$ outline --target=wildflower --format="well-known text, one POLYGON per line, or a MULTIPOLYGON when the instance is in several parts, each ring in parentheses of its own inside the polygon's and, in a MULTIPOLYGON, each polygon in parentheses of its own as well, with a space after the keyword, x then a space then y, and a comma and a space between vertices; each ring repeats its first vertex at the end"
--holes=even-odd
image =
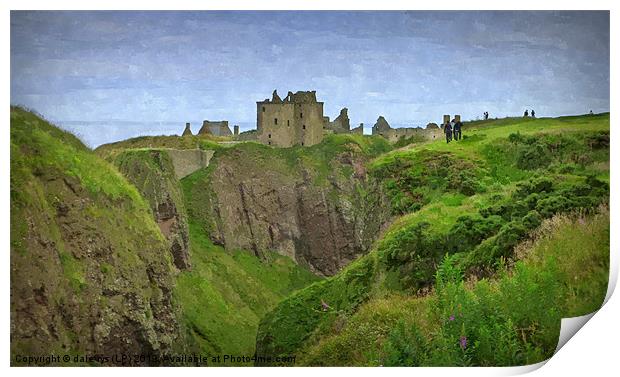
POLYGON ((324 311, 326 311, 331 308, 322 298, 321 300, 321 304, 323 312, 324 311))
POLYGON ((459 341, 460 345, 460 347, 464 350, 467 346, 467 337, 465 336, 461 336, 459 341))
POLYGON ((455 317, 453 314, 451 315, 450 315, 449 319, 450 321, 454 321, 455 317))

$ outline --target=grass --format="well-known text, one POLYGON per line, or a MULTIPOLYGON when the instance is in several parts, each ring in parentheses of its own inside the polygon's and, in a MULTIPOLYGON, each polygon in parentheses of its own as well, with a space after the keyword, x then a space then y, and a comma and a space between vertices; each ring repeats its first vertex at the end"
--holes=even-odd
POLYGON ((350 318, 342 318, 332 326, 331 333, 303 351, 300 365, 397 365, 401 366, 508 365, 521 365, 539 362, 551 356, 557 344, 560 318, 581 316, 599 308, 606 294, 609 264, 609 215, 604 207, 602 212, 592 216, 574 215, 560 215, 546 221, 528 240, 517 247, 520 260, 493 279, 463 281, 457 272, 456 277, 445 271, 439 272, 443 284, 427 296, 417 297, 397 295, 372 300, 365 304, 350 318), (466 338, 464 349, 459 342, 462 337, 466 338))
MULTIPOLYGON (((436 272, 446 255, 452 255, 455 267, 481 279, 501 273, 503 261, 515 259, 515 246, 546 218, 580 208, 593 208, 608 201, 609 189, 596 177, 607 177, 609 156, 609 113, 596 116, 549 119, 525 119, 519 118, 474 123, 464 126, 465 140, 448 144, 441 141, 422 144, 381 154, 367 165, 369 174, 382 183, 397 216, 369 254, 352 263, 337 275, 302 290, 286 299, 261 322, 257 339, 259 351, 271 355, 297 353, 320 354, 332 361, 332 365, 349 365, 344 360, 364 360, 364 365, 372 365, 377 349, 366 349, 367 358, 341 344, 326 347, 324 354, 319 345, 344 323, 356 316, 367 303, 394 295, 414 299, 431 291, 437 282, 436 272), (538 186, 545 175, 549 177, 550 189, 538 193, 538 186), (323 313, 320 309, 321 300, 325 301, 335 310, 323 313), (462 192, 457 182, 467 181, 472 190, 462 192), (337 362, 326 355, 335 350, 342 356, 337 362)), ((451 359, 442 359, 436 354, 423 362, 430 365, 468 364, 473 361, 453 353, 451 359)), ((406 324, 397 326, 403 334, 395 335, 393 351, 408 345, 395 338, 403 335, 418 337, 423 329, 412 330, 406 324)), ((518 351, 528 355, 517 362, 539 359, 547 354, 548 348, 518 351)), ((478 365, 493 363, 490 359, 473 360, 478 365)), ((307 363, 312 365, 324 363, 317 356, 307 363)), ((559 288, 547 281, 550 295, 559 288)), ((599 287, 590 280, 587 284, 595 292, 599 287)), ((362 341, 369 346, 376 343, 369 337, 362 341)), ((510 329, 510 322, 496 324, 510 329)), ((508 362, 499 357, 494 362, 500 364, 508 362)), ((444 350, 446 345, 434 344, 444 350)))
POLYGON ((288 294, 307 285, 311 282, 318 280, 316 276, 298 266, 289 258, 273 253, 267 253, 267 260, 261 260, 245 251, 226 252, 223 248, 212 244, 198 224, 190 222, 190 238, 192 271, 180 272, 175 289, 175 296, 183 314, 183 324, 187 332, 192 351, 212 355, 216 354, 253 355, 255 347, 255 337, 259 319, 275 306, 278 302, 288 294))

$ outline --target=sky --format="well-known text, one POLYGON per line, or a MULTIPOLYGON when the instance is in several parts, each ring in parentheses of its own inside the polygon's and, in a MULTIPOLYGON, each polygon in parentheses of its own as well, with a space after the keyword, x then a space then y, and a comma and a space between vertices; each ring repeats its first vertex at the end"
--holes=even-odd
POLYGON ((609 11, 534 11, 346 12, 292 11, 270 12, 210 11, 188 12, 141 12, 11 11, 11 103, 32 108, 49 119, 76 131, 92 146, 142 133, 154 134, 182 132, 185 121, 191 121, 196 132, 202 119, 230 121, 244 129, 255 128, 256 102, 269 98, 275 88, 283 98, 288 91, 316 90, 318 99, 324 102, 325 115, 335 119, 342 107, 348 107, 352 127, 362 122, 369 129, 381 114, 394 126, 423 126, 430 122, 440 123, 442 114, 461 114, 464 120, 480 118, 485 110, 493 117, 522 115, 525 109, 535 109, 538 116, 555 116, 609 111, 610 75, 609 11))

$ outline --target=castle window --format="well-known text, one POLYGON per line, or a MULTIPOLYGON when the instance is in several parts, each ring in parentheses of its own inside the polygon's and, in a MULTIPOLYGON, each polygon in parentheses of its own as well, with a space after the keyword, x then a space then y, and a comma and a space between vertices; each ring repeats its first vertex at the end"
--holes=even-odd
POLYGON ((290 126, 290 120, 287 120, 287 126, 290 126))
POLYGON ((268 138, 271 138, 271 134, 268 134, 268 138))
POLYGON ((262 110, 262 112, 265 112, 265 108, 263 105, 262 110))
POLYGON ((303 118, 303 113, 300 112, 300 118, 303 118))
POLYGON ((301 142, 301 145, 304 146, 304 142, 301 142))
POLYGON ((277 125, 278 123, 278 119, 276 118, 274 118, 274 124, 277 125))
POLYGON ((302 129, 306 129, 306 126, 304 125, 302 125, 302 129))
POLYGON ((271 145, 271 141, 268 141, 268 145, 271 145))

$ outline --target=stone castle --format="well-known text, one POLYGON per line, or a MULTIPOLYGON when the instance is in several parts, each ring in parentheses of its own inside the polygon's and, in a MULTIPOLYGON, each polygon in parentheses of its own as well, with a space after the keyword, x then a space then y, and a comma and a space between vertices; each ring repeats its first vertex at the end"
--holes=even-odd
MULTIPOLYGON (((280 147, 305 146, 310 146, 320 143, 325 135, 349 133, 354 134, 363 134, 363 123, 352 129, 350 125, 347 108, 343 108, 333 121, 323 114, 323 102, 317 101, 316 91, 306 91, 288 92, 287 96, 283 99, 278 95, 277 90, 273 90, 272 98, 257 102, 257 126, 256 131, 246 132, 239 134, 239 127, 235 124, 234 129, 235 140, 257 140, 263 144, 280 147)), ((435 140, 443 137, 443 125, 450 121, 450 115, 444 115, 441 127, 434 123, 427 124, 426 128, 417 127, 409 128, 392 128, 384 117, 380 115, 372 129, 372 135, 379 135, 394 143, 402 138, 408 138, 416 136, 424 140, 435 140)), ((205 120, 197 135, 233 136, 228 125, 228 121, 211 121, 205 120)), ((183 135, 193 135, 187 122, 183 135)), ((460 120, 460 115, 455 115, 455 120, 460 120)))
POLYGON ((289 92, 283 101, 274 89, 271 100, 266 99, 257 103, 257 136, 259 141, 265 144, 282 147, 289 147, 297 145, 310 146, 321 142, 323 138, 324 119, 323 112, 323 102, 317 102, 315 91, 299 91, 295 93, 289 92))

